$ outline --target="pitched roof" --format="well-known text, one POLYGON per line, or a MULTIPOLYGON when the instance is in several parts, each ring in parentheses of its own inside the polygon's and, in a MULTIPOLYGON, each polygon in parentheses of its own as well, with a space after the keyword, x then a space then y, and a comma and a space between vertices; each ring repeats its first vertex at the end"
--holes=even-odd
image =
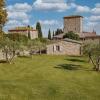
POLYGON ((82 42, 75 40, 67 38, 63 39, 63 41, 65 41, 75 43, 82 44, 82 42))
POLYGON ((65 34, 63 32, 62 34, 56 35, 55 34, 54 38, 61 38, 62 39, 65 34))
POLYGON ((49 44, 47 45, 51 45, 62 41, 74 43, 78 44, 82 44, 82 42, 76 40, 68 39, 70 38, 66 38, 62 40, 51 40, 53 41, 49 44))

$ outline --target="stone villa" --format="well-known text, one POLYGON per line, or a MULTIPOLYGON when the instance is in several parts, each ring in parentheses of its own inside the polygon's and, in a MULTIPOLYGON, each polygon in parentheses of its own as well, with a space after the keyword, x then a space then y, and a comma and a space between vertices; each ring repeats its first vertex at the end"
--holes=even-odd
POLYGON ((33 39, 38 38, 38 34, 37 30, 33 29, 33 27, 28 26, 26 27, 17 27, 13 29, 8 30, 8 33, 11 34, 18 34, 28 36, 26 37, 30 36, 30 39, 33 39))
POLYGON ((54 36, 54 39, 58 40, 62 40, 65 32, 66 33, 67 33, 71 31, 79 35, 81 41, 84 42, 95 42, 100 43, 100 35, 97 35, 95 31, 93 29, 93 32, 84 32, 83 29, 83 17, 78 15, 73 15, 75 16, 65 16, 64 19, 64 31, 63 29, 64 33, 62 34, 61 34, 54 36))
POLYGON ((58 55, 66 55, 64 54, 69 55, 73 55, 77 56, 75 55, 79 56, 82 55, 82 43, 84 42, 88 42, 93 43, 91 42, 98 43, 100 44, 100 36, 96 35, 96 32, 95 31, 91 32, 84 32, 83 29, 83 23, 82 25, 83 21, 83 17, 81 16, 75 15, 77 16, 68 16, 64 17, 64 29, 63 31, 65 32, 60 34, 53 37, 53 38, 56 42, 51 44, 47 46, 47 54, 58 55), (65 33, 71 32, 69 31, 71 31, 79 35, 80 39, 80 42, 75 40, 69 39, 63 39, 64 34, 65 33))

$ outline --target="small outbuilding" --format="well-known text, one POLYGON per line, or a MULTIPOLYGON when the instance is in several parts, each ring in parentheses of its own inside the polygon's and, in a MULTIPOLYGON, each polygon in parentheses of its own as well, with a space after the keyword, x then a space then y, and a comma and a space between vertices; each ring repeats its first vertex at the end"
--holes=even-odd
POLYGON ((70 39, 67 39, 66 37, 66 39, 58 41, 55 41, 54 43, 47 45, 47 54, 50 55, 68 55, 77 56, 81 56, 82 54, 82 43, 79 41, 74 40, 70 39))

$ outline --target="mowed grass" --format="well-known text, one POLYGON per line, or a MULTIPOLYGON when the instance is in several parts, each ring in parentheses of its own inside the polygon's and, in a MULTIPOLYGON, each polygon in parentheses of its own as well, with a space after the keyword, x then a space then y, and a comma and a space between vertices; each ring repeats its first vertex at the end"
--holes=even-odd
POLYGON ((39 56, 35 55, 32 59, 30 58, 19 58, 15 59, 15 63, 13 64, 0 64, 0 100, 100 100, 100 73, 98 72, 92 71, 92 65, 87 62, 89 60, 85 57, 78 57, 58 56, 51 56, 43 55, 39 56))

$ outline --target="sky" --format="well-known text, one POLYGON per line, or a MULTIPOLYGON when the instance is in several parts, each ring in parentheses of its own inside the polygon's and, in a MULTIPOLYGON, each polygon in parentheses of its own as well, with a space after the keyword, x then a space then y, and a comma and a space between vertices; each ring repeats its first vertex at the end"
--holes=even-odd
POLYGON ((8 16, 8 20, 4 28, 5 32, 6 31, 17 26, 26 26, 30 25, 34 27, 35 28, 38 21, 41 23, 42 30, 45 37, 47 36, 49 28, 50 29, 52 33, 54 31, 58 28, 62 28, 63 30, 63 17, 65 16, 76 15, 80 15, 84 17, 83 20, 83 31, 91 31, 95 30, 99 36, 100 34, 100 0, 6 0, 6 5, 8 16))

